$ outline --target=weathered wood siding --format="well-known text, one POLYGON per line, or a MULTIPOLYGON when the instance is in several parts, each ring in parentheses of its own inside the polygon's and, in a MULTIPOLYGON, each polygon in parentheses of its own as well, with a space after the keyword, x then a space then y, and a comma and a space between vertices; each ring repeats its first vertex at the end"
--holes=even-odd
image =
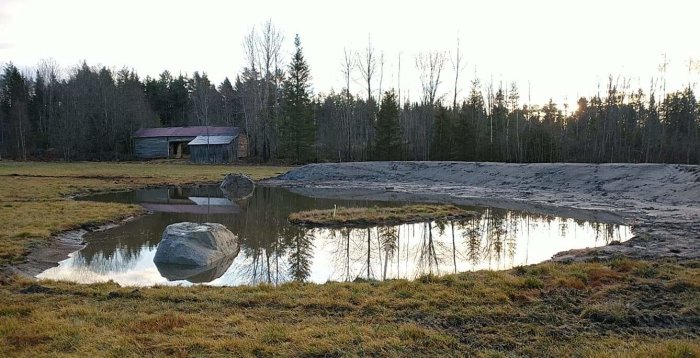
POLYGON ((248 157, 248 135, 242 133, 238 135, 236 140, 237 146, 236 145, 237 150, 236 155, 237 158, 244 158, 248 157))
POLYGON ((168 158, 169 146, 168 139, 165 137, 158 137, 154 138, 134 138, 135 145, 135 149, 134 153, 137 158, 145 159, 162 158, 168 158))
POLYGON ((223 145, 194 145, 190 147, 191 160, 196 163, 228 163, 236 160, 233 143, 229 144, 223 145))
POLYGON ((194 139, 194 137, 147 137, 145 138, 134 138, 135 149, 134 153, 137 158, 142 159, 168 158, 175 154, 171 152, 170 143, 177 142, 183 142, 186 147, 186 143, 194 139))

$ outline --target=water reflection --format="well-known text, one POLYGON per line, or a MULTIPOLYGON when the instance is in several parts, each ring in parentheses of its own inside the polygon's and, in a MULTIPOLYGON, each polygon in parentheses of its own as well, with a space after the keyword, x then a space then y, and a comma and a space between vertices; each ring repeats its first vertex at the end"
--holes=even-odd
POLYGON ((154 189, 94 196, 86 200, 138 203, 155 212, 113 229, 85 235, 89 244, 56 267, 43 272, 39 277, 84 282, 113 280, 121 284, 131 285, 208 283, 214 285, 233 285, 267 283, 274 284, 295 280, 315 282, 405 278, 412 279, 425 274, 444 274, 480 269, 500 270, 520 265, 540 262, 563 250, 604 245, 613 240, 623 241, 632 236, 629 227, 514 211, 486 208, 469 208, 480 213, 476 217, 459 221, 441 221, 402 225, 364 228, 310 229, 289 224, 285 218, 293 211, 340 206, 397 206, 403 203, 316 199, 295 194, 281 188, 256 188, 254 194, 242 200, 226 199, 217 187, 154 189), (222 223, 238 236, 241 247, 240 253, 230 261, 218 263, 214 266, 197 269, 182 267, 156 267, 152 260, 163 230, 167 225, 182 221, 222 223))
POLYGON ((205 266, 194 266, 171 264, 155 263, 157 269, 161 276, 170 281, 174 281, 185 280, 191 283, 205 283, 210 282, 222 276, 229 268, 237 255, 230 255, 209 265, 205 266))

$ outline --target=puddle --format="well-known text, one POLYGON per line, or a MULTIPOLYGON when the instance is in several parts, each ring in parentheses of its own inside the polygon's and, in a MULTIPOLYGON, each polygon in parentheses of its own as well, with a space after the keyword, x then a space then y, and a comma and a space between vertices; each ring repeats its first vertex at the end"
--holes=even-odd
POLYGON ((565 250, 606 245, 612 241, 625 241, 633 236, 629 226, 586 221, 508 210, 478 207, 467 209, 479 212, 477 217, 461 221, 430 222, 373 228, 309 229, 289 224, 286 219, 291 212, 302 210, 365 206, 401 206, 409 203, 369 201, 316 199, 293 193, 284 188, 258 187, 250 198, 238 201, 226 199, 216 185, 186 188, 162 188, 96 195, 81 200, 130 203, 137 203, 154 212, 109 230, 84 235, 88 245, 54 267, 39 274, 38 278, 90 283, 112 280, 122 285, 139 286, 203 283, 212 285, 229 286, 265 283, 277 284, 295 280, 320 283, 331 281, 352 281, 358 279, 413 279, 426 274, 443 274, 483 269, 500 270, 547 260, 557 253, 565 250), (222 223, 238 236, 241 249, 237 256, 208 267, 165 266, 153 264, 153 258, 164 228, 170 224, 184 221, 222 223))

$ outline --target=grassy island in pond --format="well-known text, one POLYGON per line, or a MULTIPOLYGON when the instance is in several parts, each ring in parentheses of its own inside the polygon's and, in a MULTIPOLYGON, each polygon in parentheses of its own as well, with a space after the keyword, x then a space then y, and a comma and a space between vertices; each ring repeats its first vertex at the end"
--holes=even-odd
POLYGON ((349 226, 358 227, 381 225, 391 225, 439 220, 457 220, 471 217, 475 213, 450 205, 433 205, 421 204, 396 207, 345 208, 341 207, 332 209, 303 211, 290 214, 289 221, 294 224, 318 227, 349 226))

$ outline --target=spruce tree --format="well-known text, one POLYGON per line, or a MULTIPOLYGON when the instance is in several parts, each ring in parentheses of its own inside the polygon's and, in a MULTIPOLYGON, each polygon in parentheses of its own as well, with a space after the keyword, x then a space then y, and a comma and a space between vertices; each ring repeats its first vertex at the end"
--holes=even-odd
POLYGON ((438 105, 438 110, 435 119, 430 155, 430 160, 453 160, 456 151, 454 147, 454 127, 451 116, 448 112, 442 105, 438 105))
POLYGON ((296 50, 288 69, 288 76, 284 83, 284 100, 283 113, 279 127, 280 143, 280 156, 289 159, 294 162, 303 162, 312 159, 313 153, 312 149, 315 139, 315 126, 312 109, 310 88, 310 71, 303 54, 299 36, 297 35, 294 42, 296 50))
POLYGON ((376 160, 400 160, 402 156, 401 152, 402 136, 399 121, 399 107, 397 102, 395 93, 392 91, 387 91, 382 99, 380 109, 377 116, 375 142, 374 147, 376 160))

